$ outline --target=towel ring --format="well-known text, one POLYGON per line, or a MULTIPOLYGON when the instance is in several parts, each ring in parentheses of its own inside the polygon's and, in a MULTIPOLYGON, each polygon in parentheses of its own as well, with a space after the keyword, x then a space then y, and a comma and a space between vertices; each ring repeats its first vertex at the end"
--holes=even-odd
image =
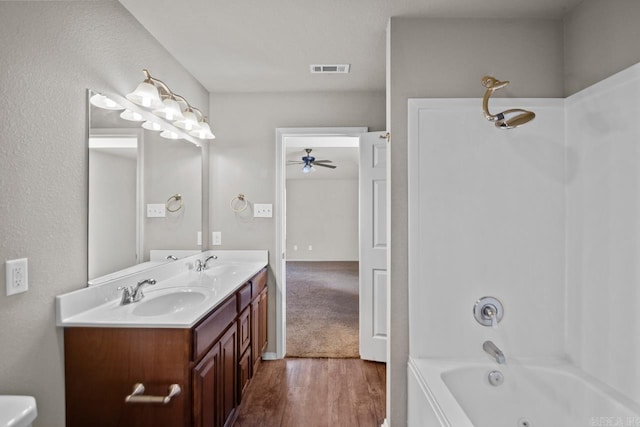
POLYGON ((239 195, 233 197, 230 202, 230 207, 234 212, 239 213, 245 210, 248 206, 248 201, 245 196, 244 194, 237 194, 239 195))
POLYGON ((180 210, 183 206, 183 199, 181 195, 182 194, 174 194, 167 200, 165 206, 166 206, 166 210, 170 212, 176 212, 180 210), (171 208, 172 205, 177 205, 177 207, 171 208))

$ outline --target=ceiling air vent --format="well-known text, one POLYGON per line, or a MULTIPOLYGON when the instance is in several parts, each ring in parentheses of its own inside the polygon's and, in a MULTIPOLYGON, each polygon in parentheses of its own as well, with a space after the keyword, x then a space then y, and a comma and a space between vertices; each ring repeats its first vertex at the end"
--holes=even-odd
POLYGON ((310 67, 312 73, 341 73, 345 74, 350 72, 350 64, 312 64, 310 67))

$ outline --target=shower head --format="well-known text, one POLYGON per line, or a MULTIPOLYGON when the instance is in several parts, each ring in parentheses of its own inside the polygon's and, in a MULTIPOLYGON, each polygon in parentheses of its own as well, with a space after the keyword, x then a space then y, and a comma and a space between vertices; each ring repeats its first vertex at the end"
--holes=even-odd
POLYGON ((535 117, 535 113, 527 110, 521 109, 509 109, 495 115, 496 119, 491 121, 495 121, 495 126, 501 129, 512 129, 524 124, 530 121, 535 117))
POLYGON ((530 121, 535 117, 535 113, 522 109, 509 109, 497 114, 492 114, 489 112, 488 105, 489 99, 494 91, 506 87, 509 83, 509 81, 500 81, 490 76, 484 76, 481 81, 486 90, 483 99, 483 110, 485 118, 490 121, 494 122, 495 126, 501 129, 513 129, 530 121))

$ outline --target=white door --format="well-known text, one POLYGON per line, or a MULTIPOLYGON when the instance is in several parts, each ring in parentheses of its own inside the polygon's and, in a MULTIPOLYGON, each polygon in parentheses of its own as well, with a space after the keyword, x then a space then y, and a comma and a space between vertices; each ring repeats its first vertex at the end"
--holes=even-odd
POLYGON ((386 165, 387 159, 387 141, 385 132, 364 133, 360 139, 360 277, 359 290, 360 294, 359 315, 360 354, 362 359, 385 362, 387 353, 387 211, 386 165))

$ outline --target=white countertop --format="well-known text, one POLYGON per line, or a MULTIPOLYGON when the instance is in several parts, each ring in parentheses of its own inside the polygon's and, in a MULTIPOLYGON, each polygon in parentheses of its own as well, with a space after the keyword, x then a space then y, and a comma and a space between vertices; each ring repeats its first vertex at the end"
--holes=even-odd
POLYGON ((56 297, 57 325, 63 327, 71 327, 188 328, 193 326, 213 309, 235 292, 252 277, 268 264, 268 251, 209 251, 171 263, 103 284, 86 288, 56 297), (145 285, 143 289, 145 297, 138 302, 124 305, 120 303, 123 290, 116 289, 121 286, 131 286, 144 279, 154 279, 158 282, 154 285, 145 285), (210 255, 217 255, 218 259, 211 261, 208 269, 198 272, 193 267, 197 259, 203 260, 210 255), (162 307, 160 315, 156 311, 156 307, 162 307))

